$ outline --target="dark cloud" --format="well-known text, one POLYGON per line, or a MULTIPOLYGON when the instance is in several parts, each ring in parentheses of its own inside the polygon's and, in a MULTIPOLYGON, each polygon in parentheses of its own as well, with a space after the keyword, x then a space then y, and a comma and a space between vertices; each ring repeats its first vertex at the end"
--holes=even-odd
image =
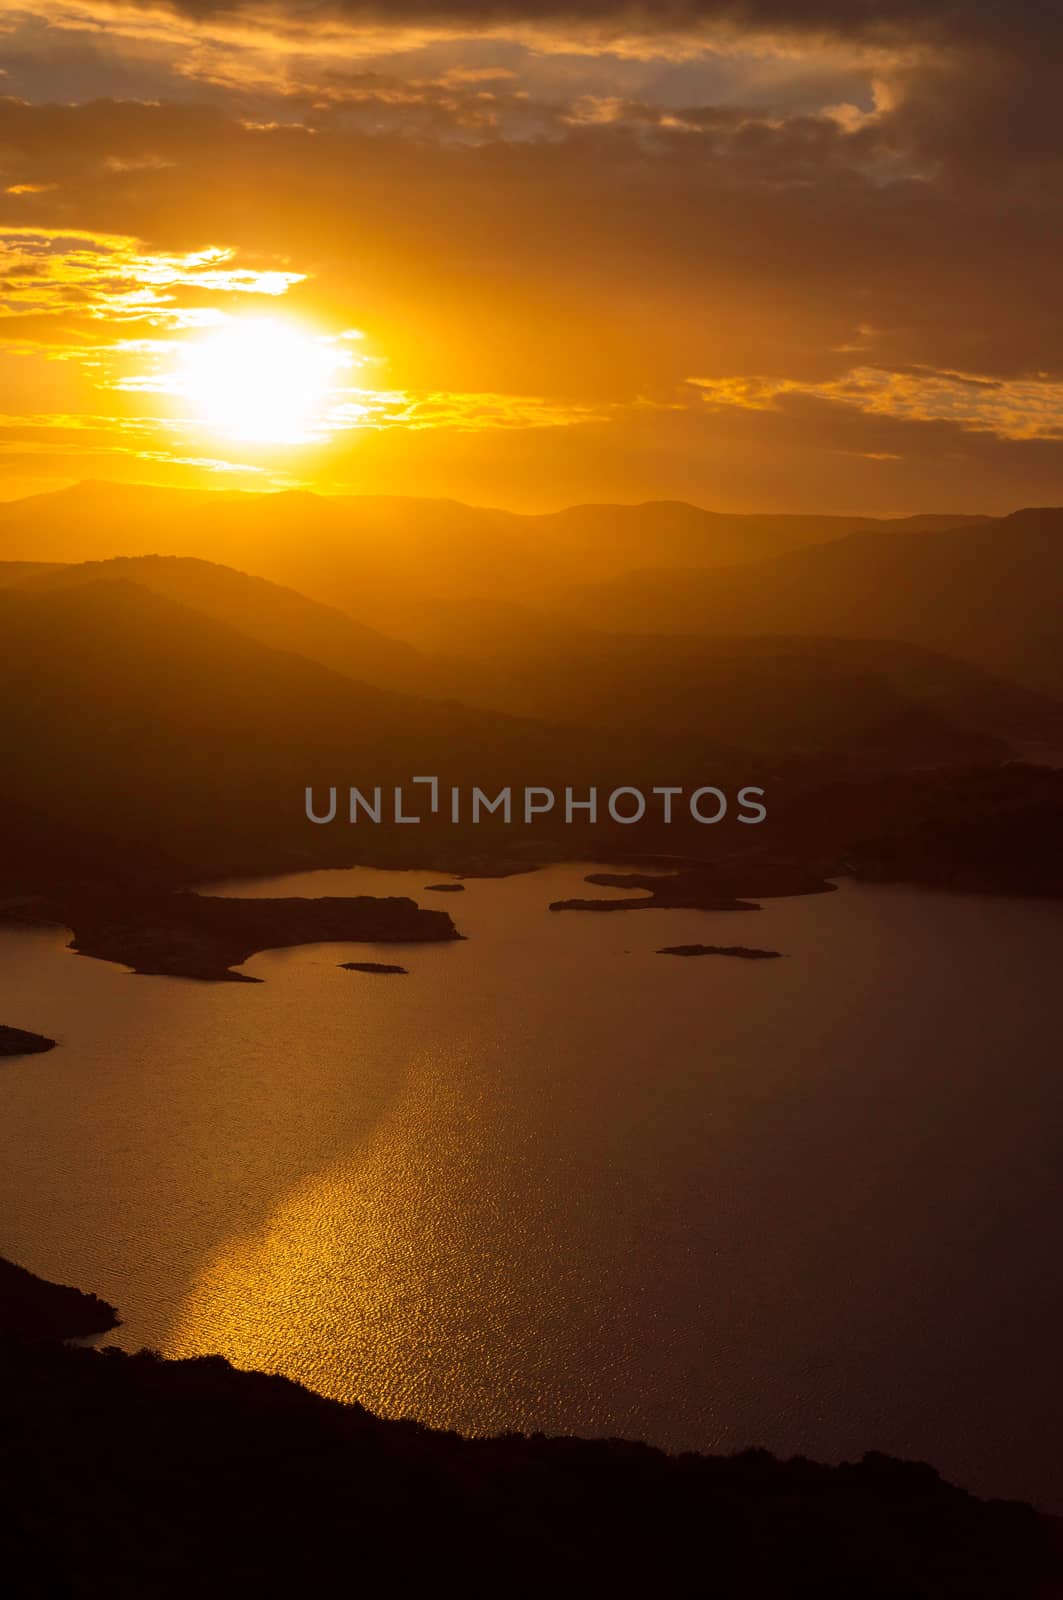
POLYGON ((622 394, 702 376, 757 374, 814 378, 867 360, 898 367, 920 364, 984 375, 1063 372, 1063 340, 1054 270, 1059 204, 1039 186, 989 189, 893 173, 875 131, 846 132, 830 119, 759 120, 738 109, 718 110, 695 133, 638 119, 567 128, 555 139, 463 145, 367 133, 322 113, 316 134, 297 127, 248 129, 217 108, 113 104, 33 108, 9 102, 0 107, 0 140, 11 182, 56 186, 18 199, 17 218, 135 233, 160 250, 195 249, 213 241, 280 258, 314 275, 315 293, 377 322, 390 348, 398 329, 419 380, 429 385, 622 394))
MULTIPOLYGON (((340 17, 359 24, 503 31, 529 25, 584 25, 609 33, 680 33, 723 24, 745 31, 829 34, 849 38, 896 41, 901 36, 946 38, 951 40, 1006 39, 1018 43, 1063 35, 1063 18, 1053 0, 927 0, 645 0, 641 3, 619 0, 375 0, 284 0, 268 12, 305 23, 340 17)), ((186 0, 173 8, 200 15, 267 10, 254 0, 186 0)))

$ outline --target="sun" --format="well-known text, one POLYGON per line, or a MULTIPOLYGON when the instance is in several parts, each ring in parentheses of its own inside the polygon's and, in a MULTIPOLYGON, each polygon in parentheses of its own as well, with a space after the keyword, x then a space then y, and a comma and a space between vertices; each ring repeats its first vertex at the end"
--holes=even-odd
POLYGON ((276 319, 237 319, 182 346, 174 387, 209 429, 230 438, 252 442, 296 444, 313 441, 327 428, 328 412, 336 397, 336 375, 340 368, 350 365, 350 356, 326 336, 316 335, 276 319))

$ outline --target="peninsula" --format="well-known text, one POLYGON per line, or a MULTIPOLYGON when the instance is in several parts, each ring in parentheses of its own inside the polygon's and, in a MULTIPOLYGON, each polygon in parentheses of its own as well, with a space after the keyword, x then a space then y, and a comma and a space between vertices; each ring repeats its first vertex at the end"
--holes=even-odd
POLYGON ((0 1057, 9 1057, 47 1052, 55 1047, 56 1041, 45 1036, 17 1028, 0 1025, 0 1057))
POLYGON ((409 897, 233 898, 185 893, 128 893, 55 899, 48 908, 33 907, 33 918, 66 924, 72 931, 71 948, 83 955, 128 966, 136 973, 217 981, 256 982, 260 980, 232 970, 263 950, 319 943, 414 943, 452 941, 462 938, 447 912, 422 909, 409 897))
POLYGON ((585 882, 596 886, 642 891, 622 899, 576 898, 551 902, 550 911, 617 911, 657 909, 724 911, 754 911, 760 909, 753 899, 831 892, 836 885, 801 866, 756 859, 685 866, 674 872, 662 874, 597 872, 586 875, 585 882))

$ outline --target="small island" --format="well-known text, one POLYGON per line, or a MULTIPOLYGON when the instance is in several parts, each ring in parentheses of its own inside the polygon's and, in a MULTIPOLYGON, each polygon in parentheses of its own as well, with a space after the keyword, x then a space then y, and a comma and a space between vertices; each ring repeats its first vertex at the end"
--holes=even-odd
POLYGON ((445 882, 425 885, 425 892, 448 893, 455 893, 464 892, 466 886, 461 883, 445 882))
POLYGON ((11 1057, 23 1055, 43 1053, 55 1048, 57 1042, 49 1037, 9 1026, 0 1025, 0 1057, 11 1057))
POLYGON ((586 875, 585 882, 598 886, 643 891, 636 895, 617 899, 575 898, 551 902, 550 911, 618 911, 660 909, 723 911, 759 911, 758 899, 830 892, 836 885, 805 868, 791 864, 754 859, 710 864, 691 864, 663 874, 598 872, 586 875))
POLYGON ((400 965, 374 962, 346 962, 339 964, 341 970, 383 975, 408 975, 408 969, 400 965))
POLYGON ((695 909, 717 911, 756 911, 761 908, 755 903, 720 893, 716 887, 692 874, 655 876, 632 873, 592 873, 584 881, 595 885, 645 891, 637 895, 615 899, 593 898, 575 898, 551 902, 550 911, 581 911, 612 912, 652 909, 695 909))
POLYGON ((656 953, 682 957, 721 956, 752 960, 781 958, 782 953, 777 951, 741 946, 725 946, 698 944, 684 944, 658 949, 656 953))

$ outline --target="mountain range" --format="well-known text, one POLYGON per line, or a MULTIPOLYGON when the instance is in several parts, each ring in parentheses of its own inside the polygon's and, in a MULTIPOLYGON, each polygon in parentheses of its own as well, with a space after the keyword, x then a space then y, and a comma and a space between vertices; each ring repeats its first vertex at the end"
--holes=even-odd
POLYGON ((350 839, 306 824, 300 804, 305 785, 397 783, 421 771, 454 783, 588 785, 779 780, 807 795, 817 785, 998 765, 1017 756, 1055 764, 1063 747, 1063 646, 1057 625, 1063 568, 1063 512, 1048 510, 999 519, 925 517, 902 520, 716 516, 690 506, 584 507, 537 518, 427 501, 212 494, 92 484, 0 507, 0 666, 13 689, 0 704, 7 816, 32 817, 37 857, 43 817, 67 836, 108 837, 145 862, 156 851, 204 874, 352 851, 350 839))
POLYGON ((724 569, 648 567, 576 589, 557 603, 573 620, 624 631, 693 633, 724 636, 758 633, 797 633, 861 639, 892 639, 937 650, 1050 695, 1063 696, 1063 508, 1024 509, 1006 517, 932 531, 858 533, 724 569))

